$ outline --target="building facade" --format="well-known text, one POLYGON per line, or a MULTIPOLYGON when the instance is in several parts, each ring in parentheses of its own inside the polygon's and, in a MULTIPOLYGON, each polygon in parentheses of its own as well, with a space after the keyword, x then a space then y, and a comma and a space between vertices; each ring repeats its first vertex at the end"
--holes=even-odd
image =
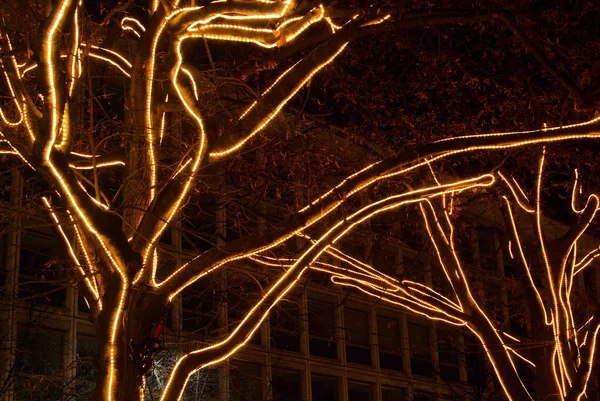
MULTIPOLYGON (((491 371, 482 348, 465 331, 442 324, 437 324, 359 293, 335 285, 317 273, 309 273, 296 290, 276 307, 249 344, 226 363, 198 374, 190 381, 184 400, 277 401, 382 401, 503 400, 502 391, 491 371)), ((29 206, 28 199, 43 190, 14 168, 5 170, 3 199, 4 223, 1 240, 2 290, 0 324, 1 330, 2 400, 93 400, 96 342, 86 302, 69 279, 68 268, 58 258, 59 243, 49 224, 29 206)), ((197 282, 178 295, 164 318, 167 329, 162 343, 166 350, 156 355, 154 367, 147 377, 147 399, 156 399, 178 355, 220 338, 233 328, 269 282, 269 269, 264 267, 232 266, 216 277, 197 282)), ((504 245, 505 239, 492 223, 479 216, 476 229, 470 230, 461 247, 463 260, 480 285, 477 291, 494 309, 494 316, 508 332, 525 336, 530 329, 517 287, 514 266, 504 245)), ((182 219, 180 225, 188 229, 170 229, 161 240, 159 275, 189 258, 192 252, 228 236, 227 207, 217 207, 213 200, 203 199, 186 206, 212 212, 193 224, 182 219), (190 237, 184 233, 195 230, 206 235, 190 237)), ((429 247, 417 250, 399 241, 379 243, 376 250, 364 254, 380 270, 401 277, 410 277, 436 287, 441 274, 429 247)), ((585 276, 580 283, 583 290, 596 291, 597 276, 585 276)))

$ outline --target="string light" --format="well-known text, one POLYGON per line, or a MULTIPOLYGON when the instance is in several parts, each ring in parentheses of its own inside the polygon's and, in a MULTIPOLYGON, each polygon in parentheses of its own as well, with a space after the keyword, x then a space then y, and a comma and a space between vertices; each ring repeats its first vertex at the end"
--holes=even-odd
POLYGON ((145 28, 141 23, 140 21, 134 18, 127 16, 121 19, 121 26, 122 30, 126 31, 130 31, 136 35, 139 39, 142 35, 138 32, 145 32, 145 28))
POLYGON ((45 205, 61 236, 70 256, 85 282, 88 289, 92 294, 96 302, 100 301, 99 293, 97 288, 92 282, 88 276, 90 275, 85 271, 79 261, 72 247, 70 242, 61 225, 58 218, 53 210, 49 201, 47 197, 42 197, 42 200, 45 205))
MULTIPOLYGON (((356 213, 366 216, 345 231, 344 234, 354 226, 371 217, 367 212, 380 213, 386 210, 397 208, 402 204, 401 199, 411 196, 415 196, 419 194, 427 194, 427 192, 433 192, 435 193, 454 190, 457 187, 471 188, 472 187, 493 185, 494 177, 488 174, 483 176, 461 181, 452 185, 450 184, 412 191, 405 194, 392 196, 368 206, 356 213)), ((250 252, 237 255, 230 256, 209 267, 200 273, 193 276, 184 283, 172 289, 169 295, 170 301, 182 290, 196 281, 218 269, 226 264, 249 257, 273 248, 281 244, 294 235, 301 232, 307 227, 311 226, 314 221, 309 221, 306 225, 293 232, 274 241, 268 245, 258 248, 250 252)), ((186 270, 187 266, 201 256, 201 255, 185 264, 175 271, 161 282, 157 283, 157 287, 161 287, 173 281, 177 282, 176 278, 186 270)), ((171 289, 172 285, 165 288, 171 289)), ((330 212, 325 211, 326 214, 330 212)))
MULTIPOLYGON (((188 373, 181 389, 176 390, 178 395, 177 400, 181 399, 185 385, 191 375, 197 371, 225 360, 245 344, 267 316, 270 310, 296 283, 310 264, 316 261, 320 255, 328 247, 322 244, 333 244, 356 225, 376 214, 408 204, 421 202, 429 197, 440 196, 447 191, 449 185, 416 190, 400 195, 390 197, 386 203, 378 203, 377 207, 368 206, 353 215, 334 225, 314 243, 304 253, 290 268, 285 271, 275 284, 271 286, 264 296, 251 309, 239 324, 229 335, 225 340, 197 351, 193 351, 178 360, 168 381, 163 394, 163 400, 170 391, 174 379, 181 365, 186 359, 210 350, 222 347, 228 343, 244 325, 269 298, 274 297, 273 302, 266 306, 265 311, 257 318, 257 322, 250 329, 244 340, 234 345, 230 351, 226 352, 220 357, 202 364, 188 373), (308 266, 302 266, 306 258, 308 266)), ((493 176, 489 175, 484 176, 458 182, 453 184, 464 189, 493 184, 493 176)))
POLYGON ((195 80, 193 76, 190 71, 186 68, 182 67, 181 70, 187 75, 190 80, 191 84, 192 83, 194 94, 196 101, 200 100, 199 99, 197 85, 195 80))
MULTIPOLYGON (((600 122, 600 117, 585 122, 561 127, 556 127, 539 130, 490 134, 480 134, 456 137, 438 141, 436 143, 446 142, 450 143, 466 139, 475 139, 492 137, 496 139, 496 143, 465 146, 458 149, 442 151, 426 160, 419 157, 409 167, 401 168, 386 174, 378 174, 374 177, 367 178, 362 184, 357 186, 345 194, 346 199, 358 192, 381 180, 387 179, 413 171, 430 163, 454 155, 483 150, 501 150, 537 144, 558 142, 571 140, 600 138, 600 130, 592 130, 588 132, 570 132, 577 128, 588 127, 600 122), (512 139, 520 136, 520 138, 512 139)), ((301 212, 319 204, 350 180, 346 178, 334 188, 318 198, 309 205, 300 210, 301 212)), ((355 173, 354 178, 358 177, 363 171, 355 173)), ((367 166, 364 170, 371 169, 373 165, 367 166)))
MULTIPOLYGON (((514 198, 517 202, 521 208, 523 210, 531 214, 535 213, 535 209, 529 206, 529 201, 523 191, 521 190, 518 192, 514 189, 510 181, 499 171, 498 174, 506 184, 512 193, 514 198)), ((515 180, 514 182, 520 190, 520 188, 515 180)))
POLYGON ((270 123, 273 118, 275 118, 287 103, 311 78, 323 68, 330 63, 345 49, 347 42, 346 42, 328 59, 312 70, 296 87, 262 122, 247 136, 232 146, 226 149, 209 153, 212 158, 219 158, 232 153, 239 149, 270 123))
MULTIPOLYGON (((19 126, 23 121, 23 113, 20 106, 13 88, 8 75, 5 69, 3 72, 7 83, 12 97, 16 106, 19 115, 19 119, 15 121, 10 121, 6 116, 2 108, 0 106, 0 117, 5 125, 11 127, 19 126)), ((2 64, 0 61, 0 67, 2 64)))
POLYGON ((69 167, 75 170, 91 170, 97 168, 109 167, 113 166, 117 166, 119 165, 123 166, 126 164, 122 161, 117 160, 115 161, 109 161, 103 162, 93 165, 81 165, 69 164, 69 167))
POLYGON ((361 25, 361 27, 363 27, 380 24, 389 19, 390 19, 391 15, 387 15, 379 19, 367 22, 367 23, 361 25))
POLYGON ((106 399, 110 401, 114 400, 114 383, 116 379, 115 350, 116 337, 119 330, 123 308, 129 285, 126 270, 117 260, 103 238, 90 221, 62 175, 54 164, 51 156, 57 137, 60 118, 58 110, 58 98, 56 84, 57 80, 53 58, 54 47, 57 39, 56 34, 59 26, 65 17, 66 11, 70 6, 72 0, 63 0, 54 11, 50 18, 50 26, 47 34, 42 41, 42 58, 41 62, 45 64, 47 69, 46 82, 48 89, 47 103, 49 110, 49 137, 43 152, 43 161, 59 185, 68 202, 86 227, 96 238, 108 259, 121 278, 121 286, 117 305, 111 316, 108 347, 109 355, 109 361, 107 369, 108 378, 105 390, 106 399))

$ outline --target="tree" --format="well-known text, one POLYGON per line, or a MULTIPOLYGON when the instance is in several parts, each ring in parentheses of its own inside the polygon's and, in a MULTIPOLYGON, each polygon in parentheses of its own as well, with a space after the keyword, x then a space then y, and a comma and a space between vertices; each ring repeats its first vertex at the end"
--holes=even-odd
POLYGON ((534 387, 536 396, 542 399, 551 398, 577 399, 584 397, 593 366, 597 335, 600 330, 598 322, 600 315, 596 306, 584 314, 574 312, 575 298, 574 283, 577 276, 591 266, 599 250, 592 249, 582 257, 576 255, 581 239, 598 211, 598 197, 594 194, 589 195, 584 206, 580 208, 578 197, 581 187, 576 178, 571 199, 572 210, 578 218, 559 238, 553 238, 545 231, 542 223, 541 196, 542 177, 545 155, 545 149, 540 161, 534 202, 530 200, 518 183, 498 173, 514 197, 514 203, 526 213, 531 214, 543 263, 540 269, 535 268, 523 249, 523 242, 513 214, 513 204, 507 195, 502 196, 506 203, 507 226, 511 231, 517 262, 522 271, 522 287, 533 328, 528 345, 520 344, 522 340, 507 333, 494 321, 493 311, 474 295, 472 278, 467 273, 459 257, 455 239, 454 223, 451 218, 451 202, 436 207, 430 199, 424 199, 419 206, 429 235, 451 290, 451 296, 447 297, 433 287, 409 280, 391 281, 374 273, 364 278, 357 274, 330 270, 334 283, 356 287, 366 293, 405 307, 428 318, 459 326, 465 325, 482 343, 506 395, 511 399, 531 399, 531 391, 524 383, 524 372, 517 368, 516 358, 520 358, 535 369, 534 387), (520 353, 519 348, 528 348, 533 343, 538 347, 529 358, 520 353))
MULTIPOLYGON (((50 222, 55 225, 79 288, 90 304, 100 348, 96 399, 129 400, 142 398, 146 373, 153 362, 168 306, 176 295, 199 280, 220 273, 227 264, 247 262, 285 267, 233 330, 221 340, 180 357, 171 372, 161 399, 179 400, 191 375, 229 358, 250 339, 271 310, 309 269, 329 273, 334 284, 350 286, 433 319, 468 328, 479 338, 509 399, 531 399, 516 370, 519 347, 500 333, 471 292, 469 280, 456 257, 448 198, 495 185, 499 175, 494 169, 444 183, 417 180, 414 190, 392 185, 361 207, 352 200, 390 179, 403 179, 414 173, 424 176, 443 161, 459 155, 597 138, 599 118, 577 124, 514 133, 469 135, 405 148, 350 175, 269 230, 259 229, 230 241, 220 238, 216 245, 159 278, 158 242, 198 185, 202 173, 223 160, 233 159, 274 122, 293 96, 346 50, 348 44, 359 38, 384 32, 389 28, 406 29, 442 24, 502 21, 551 75, 581 101, 587 96, 537 48, 506 10, 418 10, 404 13, 405 7, 356 8, 285 2, 241 1, 215 2, 196 7, 161 1, 152 2, 146 24, 128 15, 120 19, 121 28, 137 37, 130 61, 118 52, 110 33, 101 28, 135 4, 128 1, 108 11, 97 26, 81 4, 73 0, 50 2, 41 21, 31 62, 27 36, 16 42, 8 24, 2 31, 3 66, 7 96, 2 112, 4 153, 24 163, 55 192, 42 198, 50 222), (418 205, 453 293, 449 298, 422 284, 390 277, 348 255, 334 245, 373 216, 411 205, 418 205), (278 75, 236 118, 213 112, 204 95, 218 82, 215 101, 228 111, 248 99, 216 78, 215 64, 208 44, 211 40, 280 49, 276 59, 300 59, 278 75), (110 121, 96 122, 93 111, 106 88, 94 88, 91 61, 106 62, 118 72, 127 91, 126 110, 118 127, 110 121), (277 250, 299 237, 309 244, 291 258, 283 260, 277 250), (203 71, 193 65, 193 46, 204 48, 211 68, 203 71), (87 90, 101 93, 87 96, 89 116, 81 117, 83 78, 87 90), (167 120, 186 114, 180 129, 166 129, 167 120), (329 262, 330 258, 345 263, 344 268, 329 262)), ((568 308, 571 284, 568 272, 579 272, 597 253, 576 261, 574 245, 595 215, 598 199, 592 195, 581 213, 574 198, 574 209, 581 217, 551 254, 540 230, 540 250, 545 257, 550 294, 556 302, 548 305, 537 297, 531 305, 543 310, 542 339, 554 339, 548 347, 555 357, 528 361, 550 372, 556 372, 542 395, 577 400, 583 396, 593 366, 592 357, 600 322, 596 311, 584 325, 575 324, 568 308)), ((240 74, 269 68, 269 63, 255 61, 240 74)), ((505 178, 523 211, 533 210, 505 178)), ((533 213, 540 218, 540 184, 533 213)), ((522 256, 523 270, 530 268, 522 256)))

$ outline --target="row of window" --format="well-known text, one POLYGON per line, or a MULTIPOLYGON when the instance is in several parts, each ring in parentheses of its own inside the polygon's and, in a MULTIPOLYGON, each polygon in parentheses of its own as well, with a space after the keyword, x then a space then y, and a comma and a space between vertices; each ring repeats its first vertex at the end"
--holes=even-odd
MULTIPOLYGON (((259 401, 267 399, 267 394, 271 393, 273 401, 300 401, 307 400, 309 389, 313 400, 317 401, 341 401, 344 390, 342 387, 343 383, 340 377, 323 375, 312 373, 308 379, 304 372, 274 367, 271 371, 271 380, 265 379, 265 370, 258 364, 232 360, 229 364, 229 401, 259 401)), ((221 392, 223 387, 219 383, 225 379, 217 367, 194 375, 190 380, 183 398, 185 400, 196 400, 215 401, 222 400, 221 392)), ((376 384, 372 383, 348 380, 346 383, 347 401, 371 401, 375 399, 376 384)), ((407 401, 407 390, 399 387, 384 387, 380 391, 382 401, 407 401)), ((162 380, 155 378, 148 384, 147 393, 148 398, 158 396, 162 388, 162 380)), ((413 393, 413 401, 430 401, 434 398, 430 394, 422 393, 413 393)))
MULTIPOLYGON (((81 335, 77 335, 76 358, 76 365, 63 366, 68 345, 63 331, 42 328, 28 324, 19 324, 17 330, 16 357, 14 366, 16 399, 57 401, 65 398, 82 400, 93 399, 94 383, 97 368, 95 363, 97 344, 93 338, 81 335), (75 375, 69 375, 67 368, 75 368, 75 375)), ((274 367, 271 371, 271 380, 265 380, 266 371, 260 364, 231 360, 229 364, 229 401, 259 401, 265 399, 265 393, 271 392, 274 401, 299 401, 307 399, 306 377, 299 371, 287 370, 274 367)), ((212 368, 195 375, 190 381, 184 399, 219 401, 222 388, 218 383, 223 380, 223 375, 219 368, 212 368)), ((314 400, 336 401, 341 399, 342 383, 339 377, 311 374, 309 386, 314 400)), ((148 395, 153 396, 158 394, 164 386, 166 377, 176 360, 178 352, 170 350, 159 355, 155 363, 155 367, 148 379, 148 395)), ((369 401, 374 400, 375 384, 355 381, 347 381, 348 401, 369 401)), ((407 393, 405 389, 400 388, 382 387, 380 393, 383 401, 404 401, 407 393)), ((428 394, 413 393, 412 400, 428 401, 432 399, 428 394)))
MULTIPOLYGON (((345 346, 345 362, 400 372, 406 371, 409 365, 412 374, 428 377, 434 377, 436 369, 432 356, 436 350, 431 337, 431 326, 412 322, 407 323, 405 335, 402 318, 377 312, 375 317, 376 327, 372 326, 369 313, 359 309, 343 306, 343 327, 338 327, 336 316, 339 307, 320 298, 307 298, 307 313, 301 313, 300 300, 288 301, 284 300, 270 312, 270 335, 269 344, 272 349, 295 353, 303 353, 302 344, 305 324, 308 330, 308 348, 305 352, 313 356, 341 361, 340 346, 345 346), (376 337, 377 351, 373 350, 376 337), (406 346, 407 352, 403 352, 403 342, 406 346)), ((460 339, 456 332, 448 330, 437 330, 438 374, 443 380, 460 381, 460 339)), ((182 318, 183 330, 205 339, 209 340, 219 333, 219 319, 215 308, 210 308, 205 312, 192 311, 186 308, 185 296, 182 318)), ((229 328, 234 329, 236 319, 241 319, 242 315, 229 311, 229 328)), ((259 346, 263 344, 260 331, 257 331, 250 343, 259 346)), ((480 352, 475 346, 469 343, 467 352, 480 352)), ((473 361, 478 358, 468 358, 473 361)))

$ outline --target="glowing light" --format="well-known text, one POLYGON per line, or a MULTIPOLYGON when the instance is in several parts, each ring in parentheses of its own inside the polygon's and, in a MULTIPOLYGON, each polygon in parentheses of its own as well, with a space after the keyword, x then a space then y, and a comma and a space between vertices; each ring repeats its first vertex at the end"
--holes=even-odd
POLYGON ((510 203, 506 197, 503 197, 506 203, 508 213, 511 224, 513 235, 514 238, 521 257, 521 262, 524 266, 531 286, 534 290, 539 305, 543 310, 546 324, 550 324, 550 320, 545 308, 543 299, 537 288, 529 266, 527 262, 527 259, 523 250, 515 221, 510 203))
POLYGON ((104 204, 99 201, 89 193, 83 184, 78 180, 77 179, 77 183, 80 188, 88 195, 89 199, 95 203, 97 205, 106 210, 108 210, 108 206, 104 204))
POLYGON ((498 174, 506 184, 512 193, 515 199, 521 208, 528 213, 535 213, 535 209, 529 206, 529 201, 522 190, 514 180, 514 182, 520 190, 519 192, 515 191, 515 190, 509 180, 505 178, 501 172, 498 172, 498 174))
MULTIPOLYGON (((90 49, 88 54, 92 57, 105 61, 112 65, 121 71, 126 77, 130 78, 131 76, 130 72, 132 67, 131 63, 122 55, 115 51, 97 46, 91 45, 93 46, 89 46, 90 49)), ((88 46, 82 43, 81 46, 88 46)))
POLYGON ((341 26, 337 25, 332 21, 330 17, 326 16, 325 19, 326 21, 329 25, 331 27, 332 33, 334 33, 338 30, 341 29, 341 26))
MULTIPOLYGON (((71 151, 70 154, 76 156, 84 158, 94 158, 94 156, 90 154, 86 154, 74 151, 71 151)), ((95 155, 95 157, 100 157, 100 155, 95 155)))
POLYGON ((273 118, 282 110, 285 105, 316 73, 329 64, 343 51, 347 44, 345 42, 337 51, 334 55, 314 69, 301 82, 261 123, 247 136, 228 149, 213 152, 209 153, 211 157, 218 158, 233 153, 242 147, 245 143, 251 139, 265 127, 270 123, 273 118))
POLYGON ((181 68, 182 71, 187 75, 191 82, 193 87, 194 95, 197 102, 199 99, 196 81, 190 71, 186 68, 181 68))
POLYGON ((126 31, 130 31, 135 34, 138 38, 142 36, 140 32, 145 32, 145 28, 141 23, 140 21, 134 18, 127 16, 121 20, 121 26, 122 30, 126 31))
POLYGON ((95 284, 91 281, 89 277, 89 273, 84 270, 77 257, 70 243, 69 239, 65 233, 47 197, 42 197, 42 199, 57 228, 63 239, 63 242, 67 248, 69 255, 70 256, 85 282, 87 287, 94 297, 95 301, 100 302, 100 299, 98 289, 95 284))
POLYGON ((380 24, 389 19, 390 19, 391 15, 387 15, 379 19, 372 21, 370 21, 360 26, 362 27, 380 24))
POLYGON ((194 24, 187 30, 194 33, 184 36, 183 38, 201 37, 222 40, 253 43, 259 46, 267 48, 273 48, 279 46, 292 40, 303 32, 313 24, 321 20, 324 16, 324 7, 321 5, 306 16, 298 19, 293 19, 274 30, 263 28, 256 28, 249 26, 230 24, 202 24, 198 25, 194 24), (287 26, 290 25, 294 30, 287 26), (301 25, 297 24, 302 21, 301 25))
MULTIPOLYGON (((19 126, 23 121, 23 113, 20 106, 13 88, 8 75, 6 71, 3 71, 4 75, 10 91, 11 95, 14 100, 16 106, 19 113, 19 119, 15 121, 10 121, 6 116, 2 108, 0 106, 0 117, 5 125, 11 127, 19 126)), ((0 66, 2 66, 1 62, 0 66)))
POLYGON ((119 160, 115 161, 111 161, 103 162, 93 165, 81 165, 69 164, 69 167, 76 170, 91 170, 97 168, 109 167, 113 166, 122 165, 124 166, 126 164, 122 161, 117 161, 119 160))

